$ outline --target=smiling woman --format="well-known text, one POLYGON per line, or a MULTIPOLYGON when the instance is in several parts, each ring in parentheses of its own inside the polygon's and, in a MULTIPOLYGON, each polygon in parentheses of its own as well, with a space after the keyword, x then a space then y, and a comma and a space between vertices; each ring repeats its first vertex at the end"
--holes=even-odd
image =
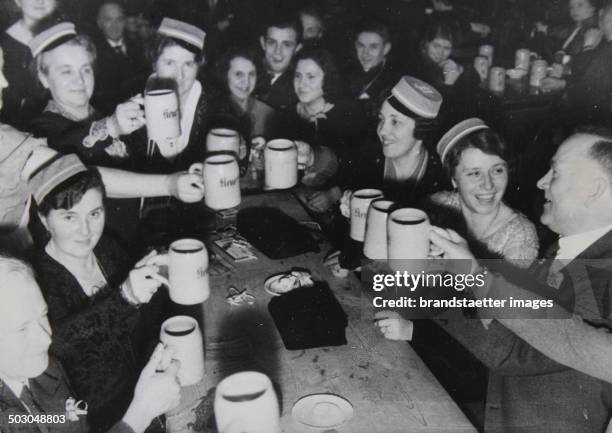
POLYGON ((52 26, 41 32, 30 42, 30 48, 33 54, 41 84, 50 91, 52 99, 41 114, 31 122, 31 130, 36 136, 47 137, 49 146, 63 153, 77 153, 85 162, 115 166, 122 165, 129 155, 125 137, 144 125, 144 114, 137 101, 131 100, 118 105, 112 116, 104 117, 97 113, 90 104, 95 84, 93 67, 96 55, 95 48, 87 36, 77 34, 74 24, 64 22, 52 26))
MULTIPOLYGON (((102 431, 119 420, 127 407, 149 342, 145 334, 140 334, 143 325, 137 305, 148 303, 160 284, 155 278, 158 268, 147 263, 152 254, 142 260, 130 271, 126 254, 113 242, 103 235, 105 224, 105 190, 98 170, 84 167, 74 154, 56 159, 34 174, 32 181, 35 198, 39 204, 39 215, 49 237, 47 244, 36 251, 33 261, 39 283, 49 307, 49 319, 54 336, 55 352, 65 366, 75 391, 89 406, 88 421, 102 431)), ((154 330, 160 323, 150 323, 154 330)))
MULTIPOLYGON (((521 267, 528 267, 537 256, 539 244, 534 225, 523 215, 507 206, 503 201, 509 178, 507 147, 505 141, 497 134, 491 130, 479 119, 473 118, 462 121, 449 130, 438 143, 437 148, 439 155, 449 174, 455 191, 438 193, 431 196, 431 201, 442 208, 441 214, 445 214, 447 219, 455 218, 455 228, 467 235, 478 251, 478 258, 504 258, 521 267)), ((441 225, 448 226, 448 220, 441 225)))

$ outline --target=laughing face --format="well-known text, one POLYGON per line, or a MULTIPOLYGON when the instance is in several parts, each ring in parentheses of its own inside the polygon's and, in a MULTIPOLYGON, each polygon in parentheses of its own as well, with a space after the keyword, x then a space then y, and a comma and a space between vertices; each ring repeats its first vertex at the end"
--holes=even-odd
POLYGON ((590 135, 578 134, 569 138, 561 145, 551 161, 551 168, 537 183, 538 188, 544 191, 545 203, 541 218, 541 222, 560 235, 567 236, 584 231, 584 225, 590 210, 589 206, 597 177, 601 175, 601 169, 598 163, 587 155, 593 140, 590 135))
POLYGON ((467 148, 462 152, 452 180, 453 184, 457 189, 463 204, 473 213, 485 215, 496 212, 504 195, 508 182, 508 170, 507 163, 499 156, 485 153, 475 148, 467 148))

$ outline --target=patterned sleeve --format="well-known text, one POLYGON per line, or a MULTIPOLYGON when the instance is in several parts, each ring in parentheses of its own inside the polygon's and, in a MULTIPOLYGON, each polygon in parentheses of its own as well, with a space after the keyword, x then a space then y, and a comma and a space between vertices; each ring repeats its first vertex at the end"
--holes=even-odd
POLYGON ((503 256, 509 261, 522 268, 527 268, 537 258, 539 247, 539 241, 535 227, 533 223, 528 218, 519 213, 518 217, 513 219, 507 226, 507 240, 502 252, 503 256))

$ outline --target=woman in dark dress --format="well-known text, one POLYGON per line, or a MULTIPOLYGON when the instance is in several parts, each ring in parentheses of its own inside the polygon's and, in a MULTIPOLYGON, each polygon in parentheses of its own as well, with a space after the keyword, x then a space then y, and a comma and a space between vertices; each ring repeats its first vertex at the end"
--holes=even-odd
POLYGON ((299 146, 317 148, 317 159, 315 172, 303 181, 306 185, 319 189, 308 196, 306 204, 314 212, 321 213, 330 211, 340 198, 340 191, 336 186, 330 188, 333 183, 336 163, 335 158, 341 161, 348 161, 359 147, 367 128, 367 121, 363 107, 356 101, 344 99, 337 70, 330 53, 322 49, 315 48, 302 50, 297 57, 294 79, 294 88, 299 101, 294 110, 284 114, 279 121, 279 138, 295 139, 299 146))
POLYGON ((32 261, 49 310, 48 314, 53 333, 52 351, 62 361, 77 395, 89 404, 88 420, 96 431, 103 431, 120 419, 131 401, 132 393, 151 341, 155 342, 157 336, 148 334, 160 329, 156 320, 145 325, 140 320, 151 305, 139 310, 142 304, 148 303, 160 284, 155 278, 158 270, 157 266, 146 264, 153 255, 147 256, 132 268, 126 254, 114 243, 102 234, 105 225, 104 188, 98 170, 85 168, 74 154, 60 158, 34 175, 32 182, 35 189, 34 195, 39 207, 39 215, 50 237, 48 243, 36 251, 32 261))
MULTIPOLYGON (((401 206, 414 207, 430 194, 448 188, 449 182, 434 148, 436 127, 435 120, 442 103, 442 96, 430 85, 413 77, 404 76, 392 90, 391 94, 385 101, 380 109, 377 133, 380 144, 371 142, 354 152, 353 157, 341 164, 339 173, 340 187, 344 190, 340 203, 340 210, 346 218, 350 218, 350 200, 353 192, 358 189, 371 188, 381 189, 385 197, 401 206)), ((361 258, 361 244, 345 238, 343 249, 343 254, 337 253, 330 255, 328 263, 336 274, 343 275, 347 273, 347 269, 353 269, 357 267, 361 258)), ((343 233, 348 233, 346 226, 343 233)))
POLYGON ((211 126, 211 119, 213 114, 227 113, 228 109, 221 109, 219 94, 198 79, 199 72, 204 63, 203 51, 205 34, 201 29, 180 21, 164 18, 158 30, 158 37, 151 52, 154 73, 161 79, 169 79, 175 82, 180 106, 181 135, 171 147, 160 143, 154 144, 145 139, 139 141, 132 159, 134 168, 138 171, 157 172, 172 172, 178 170, 187 170, 192 163, 203 161, 206 151, 206 135, 211 126))
POLYGON ((57 0, 19 0, 15 2, 21 11, 21 18, 7 29, 0 37, 0 44, 4 52, 4 73, 10 85, 3 96, 4 105, 0 113, 2 121, 22 130, 26 127, 32 117, 38 115, 43 109, 48 96, 45 90, 39 84, 32 67, 33 58, 28 45, 33 38, 33 30, 42 19, 53 13, 57 6, 57 0))
POLYGON ((94 77, 95 47, 88 37, 77 34, 73 24, 65 22, 53 26, 41 33, 31 41, 30 47, 34 56, 40 80, 43 86, 49 90, 52 98, 42 113, 31 122, 30 129, 37 137, 47 137, 49 146, 63 154, 76 153, 84 162, 112 166, 126 166, 131 146, 127 136, 144 125, 144 114, 139 104, 140 100, 134 99, 118 105, 113 115, 106 117, 101 116, 89 103, 95 86, 94 77))

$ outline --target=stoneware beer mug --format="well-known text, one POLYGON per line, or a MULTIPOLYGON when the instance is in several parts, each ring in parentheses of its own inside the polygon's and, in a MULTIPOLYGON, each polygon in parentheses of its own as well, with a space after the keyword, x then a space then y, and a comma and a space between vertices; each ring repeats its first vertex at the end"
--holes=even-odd
POLYGON ((525 71, 529 71, 530 62, 531 58, 531 54, 530 50, 526 49, 517 49, 515 56, 515 69, 521 69, 525 71))
POLYGON ((377 189, 361 189, 352 194, 350 204, 350 237, 355 240, 363 243, 365 234, 367 212, 372 200, 383 197, 382 191, 377 189))
POLYGON ((368 210, 366 222, 364 245, 363 249, 364 255, 368 258, 378 260, 387 260, 387 221, 394 202, 383 199, 376 199, 371 202, 368 210))
POLYGON ((198 163, 193 163, 188 172, 202 175, 204 187, 204 198, 206 206, 214 210, 220 210, 233 208, 239 205, 241 201, 240 183, 239 178, 240 176, 238 163, 234 154, 219 154, 210 156, 205 159, 204 164, 198 163))
POLYGON ((297 147, 293 141, 285 139, 277 139, 269 141, 266 145, 264 151, 265 169, 265 186, 270 189, 285 189, 293 187, 297 182, 298 177, 297 152, 297 147))
POLYGON ((241 432, 258 433, 280 433, 280 417, 278 401, 270 380, 266 375, 258 372, 246 371, 228 376, 219 383, 216 389, 214 401, 214 411, 217 429, 221 433, 237 433, 241 432))
POLYGON ((529 83, 530 87, 540 87, 542 79, 546 78, 548 71, 548 65, 546 61, 541 59, 533 61, 532 65, 529 83))
POLYGON ((425 259, 429 258, 430 242, 429 238, 430 224, 427 214, 421 210, 410 208, 404 208, 393 211, 389 216, 387 223, 388 255, 389 267, 394 270, 403 270, 420 271, 425 259), (413 260, 421 259, 417 261, 413 260))
POLYGON ((173 359, 180 361, 180 367, 178 373, 178 378, 181 386, 188 386, 196 383, 203 379, 205 371, 203 345, 203 337, 197 322, 194 318, 187 316, 175 316, 168 319, 162 324, 160 334, 160 339, 166 346, 170 346, 174 348, 174 354, 173 359))
POLYGON ((171 83, 164 79, 158 78, 154 73, 148 80, 145 90, 144 103, 145 114, 147 133, 148 139, 155 142, 163 155, 172 154, 172 144, 181 134, 179 105, 178 96, 171 83))
POLYGON ((168 280, 163 281, 168 287, 171 300, 177 304, 188 305, 198 304, 206 300, 209 296, 210 290, 209 285, 208 262, 208 255, 204 243, 196 239, 181 239, 172 243, 167 254, 154 257, 151 263, 159 265, 166 265, 168 268, 168 280))
POLYGON ((240 137, 237 131, 223 128, 214 128, 207 134, 206 143, 206 150, 209 152, 223 151, 234 152, 238 158, 240 151, 240 137))

